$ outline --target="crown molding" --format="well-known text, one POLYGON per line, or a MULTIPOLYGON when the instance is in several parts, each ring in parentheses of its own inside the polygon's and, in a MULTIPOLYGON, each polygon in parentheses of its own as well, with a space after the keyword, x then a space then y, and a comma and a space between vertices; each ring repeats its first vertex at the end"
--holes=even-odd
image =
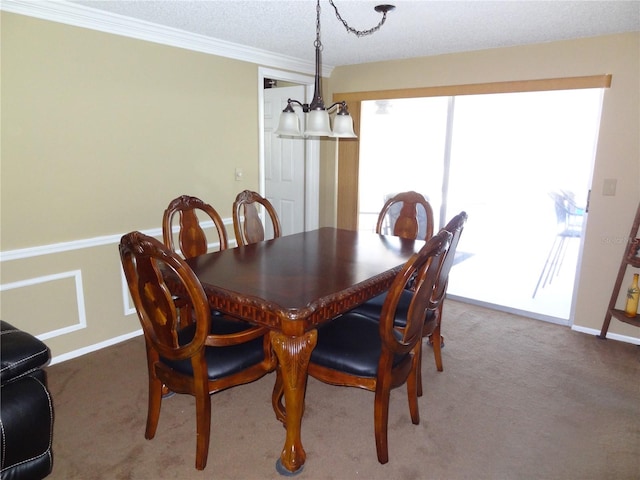
MULTIPOLYGON (((221 40, 119 15, 60 0, 0 0, 0 10, 41 19, 156 43, 218 56, 309 74, 315 74, 315 62, 303 60, 221 40)), ((333 69, 332 66, 323 65, 322 76, 329 77, 333 69)))

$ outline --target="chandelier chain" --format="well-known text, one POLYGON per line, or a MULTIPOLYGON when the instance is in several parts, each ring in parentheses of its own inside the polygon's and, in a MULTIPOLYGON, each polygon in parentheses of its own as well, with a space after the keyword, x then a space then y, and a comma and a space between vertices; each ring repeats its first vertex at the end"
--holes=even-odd
MULTIPOLYGON (((376 27, 365 30, 358 30, 348 25, 347 21, 342 18, 339 12, 337 7, 334 3, 333 0, 329 0, 330 5, 331 4, 335 11, 337 19, 342 22, 347 31, 354 34, 358 37, 360 37, 372 34, 379 30, 386 20, 387 15, 387 11, 382 11, 382 18, 376 27)), ((319 1, 318 3, 318 27, 319 25, 319 1)))
POLYGON ((316 38, 314 42, 314 47, 316 47, 322 50, 322 45, 320 35, 321 34, 320 17, 321 9, 320 4, 320 0, 317 0, 316 13, 316 38))

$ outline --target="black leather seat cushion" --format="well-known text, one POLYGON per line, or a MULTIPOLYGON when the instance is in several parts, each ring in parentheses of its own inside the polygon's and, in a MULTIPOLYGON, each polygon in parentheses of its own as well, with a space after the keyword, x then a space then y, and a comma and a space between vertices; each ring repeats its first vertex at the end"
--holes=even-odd
POLYGON ((2 479, 42 479, 51 472, 53 459, 52 454, 53 408, 51 399, 45 384, 33 376, 25 375, 17 381, 12 381, 0 387, 0 395, 2 399, 0 425, 2 429, 1 445, 3 457, 2 462, 2 479))
POLYGON ((10 380, 32 372, 46 364, 50 358, 50 352, 48 348, 44 343, 28 333, 20 330, 7 322, 0 320, 0 383, 3 384, 10 380))
MULTIPOLYGON (((380 325, 378 321, 358 313, 349 312, 332 321, 322 325, 318 329, 318 337, 317 344, 311 355, 311 362, 324 367, 362 377, 376 377, 378 368, 378 362, 381 354, 382 344, 379 332, 380 325)), ((394 366, 404 359, 404 355, 396 355, 394 359, 394 366)))
MULTIPOLYGON (((264 360, 263 338, 260 337, 247 343, 225 347, 206 347, 206 356, 208 367, 208 375, 211 380, 225 377, 259 363, 264 360)), ((213 315, 211 325, 211 334, 225 334, 238 333, 253 326, 243 321, 230 320, 218 315, 213 315)), ((162 358, 162 361, 175 370, 187 375, 193 375, 191 360, 177 361, 170 361, 162 358)), ((181 330, 179 334, 179 342, 183 345, 189 342, 193 337, 195 329, 195 323, 181 330)))
MULTIPOLYGON (((351 312, 363 314, 372 318, 379 319, 382 308, 387 296, 387 291, 386 293, 381 294, 353 309, 351 312)), ((397 305, 394 325, 398 327, 405 327, 407 322, 408 309, 413 296, 413 292, 409 290, 404 290, 402 293, 397 305)), ((431 310, 427 311, 425 322, 432 319, 434 315, 434 311, 431 310)))

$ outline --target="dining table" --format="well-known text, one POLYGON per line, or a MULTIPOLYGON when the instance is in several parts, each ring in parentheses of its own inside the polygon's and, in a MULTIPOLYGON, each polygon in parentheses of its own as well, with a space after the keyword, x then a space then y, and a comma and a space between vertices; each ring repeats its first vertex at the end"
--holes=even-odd
POLYGON ((276 397, 276 387, 272 399, 275 416, 284 423, 286 430, 284 446, 276 463, 276 470, 284 475, 293 475, 302 471, 306 458, 301 438, 301 425, 304 407, 308 363, 317 339, 317 326, 325 322, 338 321, 341 314, 387 290, 406 261, 424 245, 422 241, 358 231, 326 227, 206 254, 186 260, 201 283, 211 308, 270 329, 271 344, 278 361, 278 379, 284 399, 284 406, 276 397))

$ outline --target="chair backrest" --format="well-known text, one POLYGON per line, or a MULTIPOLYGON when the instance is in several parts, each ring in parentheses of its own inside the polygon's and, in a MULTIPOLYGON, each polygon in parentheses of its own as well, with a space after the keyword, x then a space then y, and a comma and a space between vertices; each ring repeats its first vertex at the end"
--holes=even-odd
POLYGON ((557 225, 562 229, 572 229, 581 230, 582 222, 583 210, 578 207, 575 201, 575 196, 572 192, 562 191, 550 192, 549 195, 553 200, 556 214, 557 225))
POLYGON ((431 308, 431 297, 453 235, 449 232, 443 229, 423 246, 420 251, 411 257, 396 276, 389 290, 380 314, 380 332, 383 343, 389 351, 396 353, 405 353, 411 350, 422 339, 424 323, 427 310, 431 308), (412 282, 413 294, 407 311, 406 325, 400 334, 395 327, 395 312, 403 293, 410 282, 412 282))
POLYGON ((257 208, 256 204, 262 205, 269 216, 272 223, 274 238, 281 237, 281 225, 276 211, 271 203, 255 191, 245 190, 238 194, 233 204, 233 209, 232 213, 236 240, 239 245, 245 245, 262 241, 265 239, 265 230, 257 208))
POLYGON ((412 239, 428 240, 433 236, 434 224, 434 219, 432 207, 422 194, 412 191, 408 191, 397 194, 386 201, 378 217, 376 228, 376 233, 382 234, 387 230, 395 236, 412 239), (421 225, 420 219, 424 221, 424 225, 421 225))
POLYGON ((432 297, 430 303, 430 309, 436 309, 444 299, 447 289, 449 274, 452 267, 455 262, 455 255, 461 235, 468 217, 466 212, 462 211, 451 219, 443 229, 452 234, 451 242, 447 251, 440 271, 436 280, 432 297))
POLYGON ((204 346, 210 329, 211 315, 205 292, 196 276, 184 260, 157 240, 139 232, 132 232, 122 237, 119 248, 121 260, 131 296, 141 323, 147 345, 160 356, 167 360, 178 360, 191 359, 195 376, 207 377, 204 355, 204 346), (179 339, 178 331, 180 327, 178 311, 172 299, 179 287, 180 295, 188 297, 192 309, 195 325, 193 337, 186 343, 184 338, 179 339), (176 281, 172 290, 165 280, 165 275, 171 275, 176 281))
POLYGON ((176 251, 174 243, 173 226, 175 215, 179 214, 179 229, 178 240, 179 248, 184 258, 190 258, 207 253, 208 249, 208 240, 198 217, 198 212, 202 212, 212 220, 217 231, 219 242, 219 249, 224 251, 228 246, 227 234, 222 219, 214 208, 197 197, 183 195, 172 200, 164 212, 162 224, 163 232, 163 240, 168 249, 176 251))

